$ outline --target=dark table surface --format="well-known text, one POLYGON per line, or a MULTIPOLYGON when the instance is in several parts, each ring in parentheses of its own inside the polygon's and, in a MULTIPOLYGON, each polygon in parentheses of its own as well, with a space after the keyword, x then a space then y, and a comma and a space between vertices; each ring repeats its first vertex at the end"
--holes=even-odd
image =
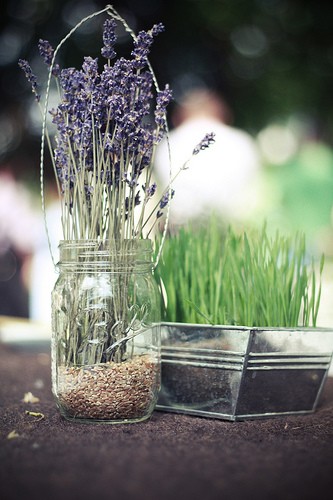
POLYGON ((35 351, 0 345, 0 499, 30 499, 62 500, 111 499, 127 500, 201 499, 207 500, 268 499, 320 499, 333 498, 333 378, 327 379, 318 409, 314 414, 239 422, 231 422, 155 411, 150 420, 143 423, 119 425, 94 425, 73 423, 63 420, 58 413, 51 393, 50 358, 48 350, 35 351), (38 403, 25 403, 21 400, 28 391, 40 399, 38 403), (43 420, 25 412, 43 413, 43 420), (8 437, 14 430, 16 437, 8 437))

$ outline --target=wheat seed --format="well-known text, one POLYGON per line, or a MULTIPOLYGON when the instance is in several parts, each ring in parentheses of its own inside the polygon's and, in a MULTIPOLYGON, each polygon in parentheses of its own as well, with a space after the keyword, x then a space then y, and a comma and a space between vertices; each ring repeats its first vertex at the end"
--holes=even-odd
POLYGON ((110 362, 103 365, 76 367, 60 367, 58 375, 59 381, 58 400, 65 409, 67 415, 73 418, 92 418, 106 420, 139 418, 145 415, 155 401, 156 386, 159 382, 159 365, 149 354, 142 356, 136 356, 131 359, 121 363, 110 362))

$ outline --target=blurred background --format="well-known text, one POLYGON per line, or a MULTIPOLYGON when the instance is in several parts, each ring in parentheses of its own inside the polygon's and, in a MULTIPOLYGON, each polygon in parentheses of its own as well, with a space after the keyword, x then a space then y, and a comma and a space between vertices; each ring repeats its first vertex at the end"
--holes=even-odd
MULTIPOLYGON (((167 30, 155 40, 150 58, 161 88, 168 82, 174 92, 174 101, 170 107, 170 129, 177 128, 177 107, 191 90, 207 88, 221 97, 224 105, 224 124, 248 134, 258 152, 259 164, 253 196, 253 210, 244 212, 244 222, 256 225, 267 219, 270 227, 288 231, 301 230, 306 232, 309 250, 317 256, 324 251, 328 258, 325 273, 322 324, 331 323, 330 303, 333 299, 331 260, 333 253, 332 207, 333 203, 333 39, 333 5, 312 0, 123 0, 111 2, 134 31, 149 29, 155 22, 163 22, 167 30)), ((39 160, 41 121, 30 87, 17 63, 19 58, 28 59, 41 84, 46 82, 46 71, 38 55, 37 44, 41 37, 55 46, 81 18, 105 6, 107 2, 86 0, 1 0, 0 12, 0 315, 12 315, 48 321, 49 313, 48 306, 38 294, 33 298, 34 281, 42 283, 43 276, 37 273, 43 266, 34 262, 37 252, 51 263, 46 246, 39 192, 39 160)), ((84 55, 99 56, 101 44, 101 30, 104 17, 98 17, 77 32, 62 49, 58 61, 62 67, 81 66, 84 55)), ((51 224, 56 210, 52 205, 53 198, 52 169, 46 165, 47 200, 51 224)), ((118 53, 129 51, 131 46, 130 37, 122 36, 118 53)), ((232 222, 232 214, 226 218, 232 222)))

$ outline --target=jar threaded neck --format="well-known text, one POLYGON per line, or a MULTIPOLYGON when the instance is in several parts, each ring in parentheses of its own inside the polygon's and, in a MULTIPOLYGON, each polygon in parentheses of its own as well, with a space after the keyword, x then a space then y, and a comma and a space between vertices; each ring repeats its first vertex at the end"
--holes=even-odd
POLYGON ((133 270, 143 272, 151 271, 153 267, 152 254, 153 253, 151 240, 145 239, 137 240, 124 240, 119 242, 115 242, 92 240, 71 240, 61 241, 59 245, 60 257, 58 265, 60 270, 78 272, 94 272, 98 271, 111 272, 124 272, 127 270, 133 270))

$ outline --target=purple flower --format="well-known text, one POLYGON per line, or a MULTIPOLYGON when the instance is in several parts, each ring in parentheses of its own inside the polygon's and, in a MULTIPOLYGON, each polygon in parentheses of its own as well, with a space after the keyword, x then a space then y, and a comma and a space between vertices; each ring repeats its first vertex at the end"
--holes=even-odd
MULTIPOLYGON (((54 50, 49 42, 45 40, 40 39, 38 44, 39 52, 41 56, 44 60, 45 64, 50 67, 52 63, 54 52, 54 50)), ((60 73, 60 69, 58 64, 54 64, 52 71, 52 74, 57 77, 60 73)))
POLYGON ((49 66, 51 65, 54 52, 53 48, 52 47, 48 41, 40 39, 38 44, 39 52, 41 56, 44 60, 45 64, 49 66))
POLYGON ((94 59, 89 56, 88 57, 84 57, 84 61, 82 65, 82 69, 84 77, 85 80, 90 82, 91 81, 95 81, 95 79, 99 76, 98 73, 98 58, 94 59))
POLYGON ((156 191, 157 187, 156 183, 154 182, 153 184, 145 189, 143 185, 143 187, 145 190, 147 197, 148 198, 149 198, 153 197, 156 191))
MULTIPOLYGON (((170 194, 168 190, 162 197, 160 202, 159 205, 160 209, 162 209, 166 207, 168 205, 170 196, 169 196, 170 194)), ((175 192, 172 188, 171 193, 171 200, 174 196, 175 192)))
POLYGON ((153 36, 156 36, 161 33, 165 30, 163 23, 158 23, 154 25, 150 31, 153 36))
POLYGON ((141 205, 139 204, 141 203, 140 196, 140 192, 138 191, 135 196, 135 206, 141 205))
POLYGON ((101 50, 101 55, 107 59, 112 59, 116 56, 116 52, 114 51, 113 47, 116 41, 115 31, 117 24, 114 19, 107 18, 104 24, 103 39, 104 45, 101 50))
POLYGON ((140 31, 134 44, 134 50, 132 51, 132 55, 134 59, 133 61, 135 68, 139 69, 144 67, 148 61, 148 56, 151 46, 153 42, 153 38, 163 31, 164 31, 164 24, 160 23, 153 26, 151 30, 147 31, 140 31))
POLYGON ((66 68, 68 69, 63 69, 60 74, 60 84, 62 88, 65 92, 69 92, 73 93, 74 92, 83 84, 83 80, 82 73, 74 68, 66 68))
POLYGON ((203 150, 207 148, 213 143, 215 142, 215 133, 211 132, 213 133, 207 133, 197 146, 194 149, 192 154, 194 155, 198 154, 201 150, 203 150))
POLYGON ((126 216, 127 214, 128 216, 132 209, 132 205, 134 202, 134 207, 140 205, 141 201, 140 198, 140 194, 138 191, 135 196, 130 197, 126 197, 125 202, 125 208, 126 216))
POLYGON ((160 128, 159 135, 157 138, 158 141, 162 139, 166 126, 166 108, 170 102, 172 98, 172 92, 167 84, 164 90, 158 92, 156 100, 156 107, 154 115, 155 115, 155 124, 160 128))
POLYGON ((40 100, 40 96, 37 90, 38 85, 37 84, 37 79, 35 75, 33 73, 31 67, 27 61, 22 59, 20 59, 18 63, 19 67, 24 71, 25 75, 32 87, 32 91, 35 95, 35 99, 36 99, 38 103, 40 100))

